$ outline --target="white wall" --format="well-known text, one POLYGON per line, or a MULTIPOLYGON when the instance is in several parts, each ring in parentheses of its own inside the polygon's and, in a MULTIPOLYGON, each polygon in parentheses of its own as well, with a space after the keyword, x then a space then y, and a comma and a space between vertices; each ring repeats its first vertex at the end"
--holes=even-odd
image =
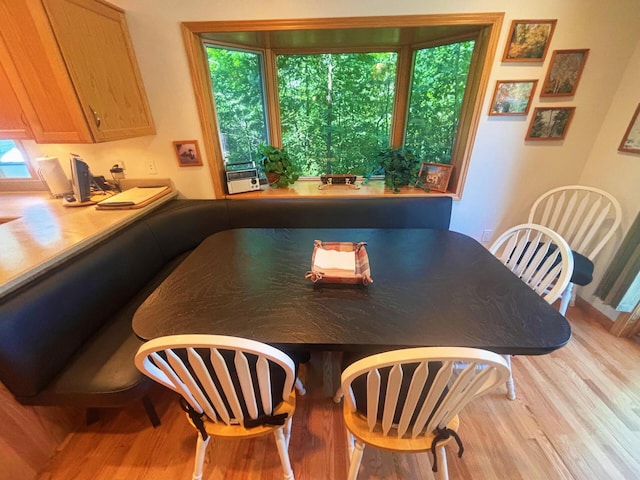
MULTIPOLYGON (((579 183, 594 186, 610 192, 620 201, 623 213, 622 226, 615 238, 595 261, 595 279, 599 278, 606 268, 611 257, 640 211, 640 155, 616 151, 640 101, 640 42, 637 42, 635 51, 619 84, 589 156, 586 164, 580 176, 579 183)), ((597 285, 597 281, 581 289, 580 295, 613 319, 617 314, 613 309, 604 305, 592 295, 597 285)))
MULTIPOLYGON (((159 175, 171 177, 182 196, 190 198, 211 198, 213 194, 207 164, 202 167, 179 168, 172 150, 172 140, 202 139, 179 23, 183 21, 206 20, 229 20, 455 13, 462 12, 505 12, 505 18, 483 108, 462 200, 454 203, 451 228, 479 239, 483 229, 492 229, 496 234, 512 225, 525 221, 529 207, 538 195, 554 186, 582 182, 594 184, 602 168, 597 162, 615 161, 616 169, 606 169, 610 180, 607 185, 613 187, 617 178, 625 178, 622 187, 628 192, 618 195, 626 201, 638 203, 637 187, 631 194, 632 186, 638 184, 639 156, 616 154, 617 144, 638 101, 638 55, 636 46, 640 37, 637 0, 538 0, 534 2, 514 2, 506 0, 430 0, 404 0, 393 2, 386 0, 246 0, 240 1, 202 0, 110 0, 127 11, 128 23, 157 128, 157 135, 99 145, 38 145, 27 141, 27 148, 34 154, 52 154, 66 160, 70 151, 80 154, 87 160, 95 174, 107 174, 110 166, 124 159, 129 177, 147 177, 142 158, 153 158, 159 175), (536 93, 532 107, 549 105, 576 106, 576 113, 565 140, 558 142, 525 142, 524 138, 530 118, 488 117, 486 113, 496 80, 539 78, 540 91, 551 55, 543 65, 502 63, 501 58, 510 25, 513 19, 558 19, 557 27, 549 49, 590 48, 590 53, 577 93, 573 99, 541 100, 536 93)), ((632 214, 627 206, 627 218, 632 214)))

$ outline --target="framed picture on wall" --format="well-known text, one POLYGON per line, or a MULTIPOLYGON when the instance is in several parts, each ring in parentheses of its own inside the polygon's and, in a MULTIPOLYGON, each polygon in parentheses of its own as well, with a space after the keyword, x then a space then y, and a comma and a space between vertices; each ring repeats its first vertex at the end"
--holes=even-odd
POLYGON ((634 153, 640 153, 640 104, 639 104, 624 135, 619 147, 618 150, 623 152, 634 153))
POLYGON ((573 96, 577 88, 580 79, 589 53, 589 49, 576 49, 572 50, 555 50, 552 55, 551 60, 542 88, 540 96, 545 97, 573 96))
POLYGON ((173 141, 174 149, 180 167, 195 166, 202 166, 202 159, 199 150, 197 140, 181 140, 181 141, 173 141))
POLYGON ((532 99, 538 80, 497 80, 495 90, 489 111, 489 115, 494 116, 504 116, 527 115, 529 111, 532 99))
POLYGON ((556 26, 557 20, 513 20, 508 37, 508 41, 503 54, 502 62, 543 62, 545 58, 556 26))
POLYGON ((546 108, 540 107, 536 107, 525 138, 527 140, 561 140, 565 138, 568 129, 575 111, 575 107, 550 107, 546 108))

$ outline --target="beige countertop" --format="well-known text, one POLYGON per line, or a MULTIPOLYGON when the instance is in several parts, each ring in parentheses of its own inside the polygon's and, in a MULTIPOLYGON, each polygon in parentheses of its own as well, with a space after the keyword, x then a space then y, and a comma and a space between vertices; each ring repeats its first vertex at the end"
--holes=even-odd
POLYGON ((94 205, 79 207, 63 207, 61 199, 51 199, 48 194, 35 192, 11 193, 0 193, 0 298, 40 274, 60 263, 66 258, 92 245, 98 241, 175 197, 178 193, 173 191, 143 208, 123 210, 96 210, 94 205))

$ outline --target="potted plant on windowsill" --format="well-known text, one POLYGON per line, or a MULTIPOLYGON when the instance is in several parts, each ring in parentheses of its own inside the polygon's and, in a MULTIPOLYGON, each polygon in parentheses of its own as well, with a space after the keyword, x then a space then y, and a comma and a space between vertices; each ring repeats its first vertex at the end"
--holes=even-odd
POLYGON ((260 158, 259 163, 264 172, 267 177, 270 186, 274 188, 282 187, 286 187, 294 183, 299 177, 299 173, 295 165, 284 148, 279 149, 270 145, 261 145, 259 154, 260 158))
POLYGON ((385 176, 384 182, 386 187, 390 189, 395 193, 400 193, 400 186, 415 186, 428 190, 419 177, 419 163, 417 158, 410 149, 402 147, 393 149, 389 148, 378 153, 377 158, 377 167, 379 171, 371 173, 383 173, 379 170, 382 170, 385 176))

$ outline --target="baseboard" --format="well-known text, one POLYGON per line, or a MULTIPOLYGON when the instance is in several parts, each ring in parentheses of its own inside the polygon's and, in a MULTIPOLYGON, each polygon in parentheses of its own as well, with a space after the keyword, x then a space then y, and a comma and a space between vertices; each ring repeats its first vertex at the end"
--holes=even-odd
POLYGON ((609 331, 613 324, 613 321, 607 316, 588 302, 578 295, 576 298, 576 306, 587 312, 589 316, 595 320, 609 331))

